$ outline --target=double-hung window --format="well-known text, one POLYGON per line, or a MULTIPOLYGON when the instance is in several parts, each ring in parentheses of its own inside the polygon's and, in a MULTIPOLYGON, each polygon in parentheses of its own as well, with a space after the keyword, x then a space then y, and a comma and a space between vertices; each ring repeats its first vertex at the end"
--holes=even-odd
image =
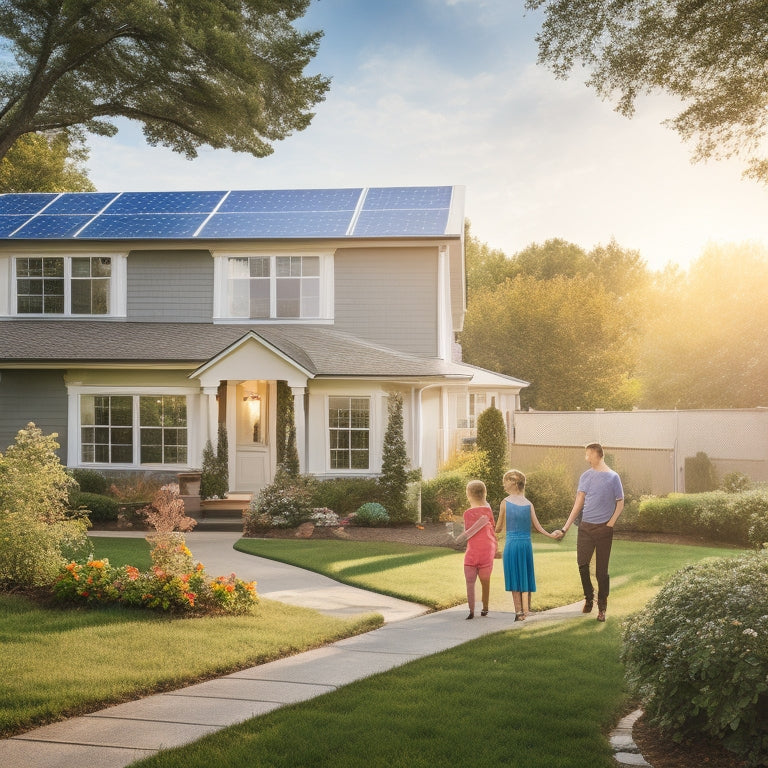
POLYGON ((370 466, 370 399, 366 397, 349 397, 331 396, 329 400, 329 426, 330 468, 334 470, 367 470, 370 466))
POLYGON ((80 395, 80 447, 82 463, 139 465, 154 464, 186 464, 188 452, 187 403, 184 395, 104 395, 80 395))
POLYGON ((20 315, 34 314, 39 315, 106 315, 110 313, 110 299, 112 280, 112 258, 107 256, 47 256, 43 257, 18 257, 14 259, 16 295, 16 313, 20 315))
POLYGON ((321 261, 319 256, 272 256, 241 256, 228 258, 228 316, 235 318, 320 318, 320 307, 321 261))

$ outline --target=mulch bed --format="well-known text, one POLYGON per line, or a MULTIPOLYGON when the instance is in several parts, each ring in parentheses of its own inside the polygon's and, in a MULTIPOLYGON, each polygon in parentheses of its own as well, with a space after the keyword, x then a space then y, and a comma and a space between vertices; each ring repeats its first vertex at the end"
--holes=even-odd
POLYGON ((661 736, 657 730, 648 724, 643 716, 633 726, 633 739, 647 762, 655 768, 690 768, 702 766, 709 768, 747 768, 747 762, 739 759, 735 754, 726 750, 718 744, 703 738, 690 740, 680 743, 661 736))

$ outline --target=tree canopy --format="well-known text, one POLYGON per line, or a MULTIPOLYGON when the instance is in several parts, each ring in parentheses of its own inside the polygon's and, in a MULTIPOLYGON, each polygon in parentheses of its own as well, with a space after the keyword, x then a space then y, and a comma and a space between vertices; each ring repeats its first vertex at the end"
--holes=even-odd
POLYGON ((548 65, 559 78, 566 78, 579 63, 590 71, 587 82, 602 98, 614 101, 619 112, 631 117, 639 97, 655 92, 670 93, 682 102, 683 110, 667 122, 687 141, 695 142, 694 160, 742 155, 747 163, 746 174, 768 183, 768 159, 764 155, 764 140, 768 126, 768 79, 764 76, 768 57, 768 16, 765 0, 610 0, 602 3, 589 0, 525 0, 528 9, 543 9, 545 17, 538 39, 540 63, 548 65))
POLYGON ((0 162, 0 193, 19 192, 80 192, 95 191, 95 187, 89 179, 84 165, 88 157, 88 150, 77 138, 73 139, 66 130, 50 134, 37 133, 20 136, 0 162))
POLYGON ((145 0, 66 0, 0 0, 0 34, 7 52, 0 75, 0 159, 24 133, 54 131, 74 125, 99 135, 115 135, 114 118, 122 117, 141 122, 148 144, 165 146, 192 159, 200 146, 225 147, 260 157, 272 153, 272 143, 308 126, 313 114, 310 110, 323 99, 330 80, 320 75, 304 76, 303 71, 316 53, 322 32, 301 32, 292 25, 307 11, 309 0, 145 0))
POLYGON ((754 245, 710 246, 684 275, 676 271, 660 277, 654 302, 648 307, 644 339, 640 351, 638 368, 643 384, 642 404, 656 408, 711 408, 768 406, 768 354, 765 343, 765 330, 768 325, 768 250, 754 245))

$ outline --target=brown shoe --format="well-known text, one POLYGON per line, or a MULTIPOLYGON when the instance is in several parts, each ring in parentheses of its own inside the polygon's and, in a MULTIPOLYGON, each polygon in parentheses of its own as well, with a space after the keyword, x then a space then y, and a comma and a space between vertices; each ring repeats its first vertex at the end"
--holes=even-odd
POLYGON ((606 615, 604 610, 599 610, 598 613, 597 617, 597 621, 601 622, 605 622, 606 620, 606 615))
POLYGON ((584 607, 583 605, 582 612, 586 614, 591 613, 593 609, 593 601, 591 600, 585 600, 584 607))

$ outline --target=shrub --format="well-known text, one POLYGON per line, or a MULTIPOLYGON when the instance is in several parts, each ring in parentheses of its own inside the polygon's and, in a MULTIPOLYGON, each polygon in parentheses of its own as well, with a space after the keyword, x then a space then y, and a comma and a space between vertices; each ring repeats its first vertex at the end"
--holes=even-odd
POLYGON ((442 512, 446 509, 452 510, 454 514, 459 514, 467 507, 466 490, 467 478, 460 472, 455 471, 441 473, 434 478, 423 482, 421 488, 421 514, 422 520, 435 522, 439 520, 442 512))
POLYGON ((506 467, 506 459, 508 446, 506 428, 502 412, 492 406, 480 413, 477 419, 477 446, 478 450, 485 452, 487 457, 487 472, 477 477, 486 483, 488 502, 496 509, 505 495, 502 480, 506 467))
POLYGON ((717 542, 727 542, 743 546, 756 545, 749 533, 751 526, 757 524, 756 532, 758 536, 760 520, 768 516, 768 490, 760 488, 740 493, 728 493, 721 491, 699 494, 671 494, 667 497, 646 499, 641 502, 638 517, 638 530, 668 533, 682 533, 697 536, 705 540, 717 542))
POLYGON ((108 487, 108 482, 106 477, 101 473, 97 471, 88 469, 73 469, 69 473, 77 483, 81 492, 105 495, 108 487))
POLYGON ((640 531, 667 533, 691 533, 697 529, 697 517, 696 513, 697 501, 693 495, 677 494, 670 494, 666 497, 652 497, 641 502, 638 514, 638 527, 640 531))
POLYGON ((461 474, 468 480, 475 478, 480 478, 488 475, 488 457, 487 452, 475 449, 464 451, 459 451, 453 454, 440 468, 440 473, 449 472, 457 472, 461 474))
POLYGON ((333 510, 341 517, 345 517, 353 513, 359 506, 368 501, 381 501, 380 494, 380 488, 375 478, 334 478, 317 482, 313 487, 312 501, 313 507, 325 507, 333 510))
POLYGON ((639 696, 651 723, 678 741, 694 733, 720 740, 725 747, 756 765, 768 765, 768 591, 768 556, 750 555, 742 557, 707 561, 688 567, 677 573, 641 612, 628 619, 624 626, 622 657, 630 690, 639 696))
POLYGON ((69 506, 71 510, 84 510, 91 522, 112 522, 118 519, 120 503, 112 497, 96 493, 74 491, 69 494, 69 506))
POLYGON ((158 534, 165 535, 170 534, 175 531, 190 531, 197 525, 197 521, 190 517, 186 516, 184 502, 180 497, 178 484, 170 484, 160 488, 153 496, 151 504, 140 510, 150 527, 154 529, 158 534))
POLYGON ((388 422, 384 438, 382 458, 382 473, 379 479, 382 499, 388 510, 393 522, 404 522, 412 517, 407 508, 407 486, 408 480, 407 473, 408 459, 403 431, 403 403, 402 396, 398 393, 394 393, 389 396, 388 403, 388 422))
POLYGON ((279 466, 273 482, 261 490, 257 496, 253 498, 244 516, 245 535, 253 535, 253 532, 265 527, 291 528, 310 520, 312 512, 316 506, 313 502, 315 481, 309 476, 292 476, 279 466))
POLYGON ((535 508, 538 519, 545 526, 555 523, 559 525, 565 521, 573 505, 574 495, 573 484, 569 473, 565 466, 555 464, 545 463, 538 469, 527 474, 525 493, 535 508))
POLYGON ((225 425, 221 422, 218 427, 217 446, 215 452, 209 438, 203 449, 200 489, 200 499, 224 498, 229 490, 228 465, 228 439, 225 425))
POLYGON ((369 527, 385 526, 389 524, 390 520, 389 516, 385 508, 380 504, 373 502, 369 502, 361 506, 356 512, 354 518, 354 525, 358 526, 369 527))
POLYGON ((150 479, 142 474, 137 476, 113 479, 109 489, 109 493, 122 504, 128 504, 145 503, 149 501, 157 490, 161 487, 162 482, 157 479, 150 479))
POLYGON ((688 493, 698 493, 710 491, 716 489, 718 485, 714 466, 708 456, 705 452, 698 452, 695 457, 689 457, 685 458, 685 488, 688 493))
POLYGON ((47 586, 53 583, 60 568, 70 557, 89 551, 90 547, 86 533, 88 522, 86 517, 69 515, 67 509, 69 491, 74 482, 66 472, 55 452, 58 447, 55 434, 45 435, 32 422, 24 429, 18 431, 14 442, 0 459, 0 588, 47 586))
POLYGON ((340 524, 339 515, 330 509, 326 508, 313 508, 310 518, 310 521, 319 527, 338 527, 340 524))
POLYGON ((748 475, 737 471, 726 473, 723 477, 720 484, 720 489, 729 493, 735 493, 745 491, 750 487, 751 481, 748 475))

